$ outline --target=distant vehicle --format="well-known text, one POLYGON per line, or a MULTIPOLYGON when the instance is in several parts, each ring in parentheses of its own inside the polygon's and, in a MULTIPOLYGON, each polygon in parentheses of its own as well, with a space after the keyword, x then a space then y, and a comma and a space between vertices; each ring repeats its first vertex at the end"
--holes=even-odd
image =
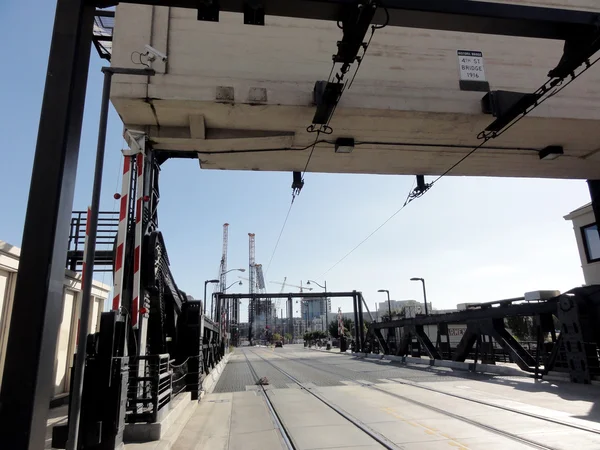
POLYGON ((283 347, 283 343, 281 341, 277 341, 275 344, 276 349, 278 347, 283 347))

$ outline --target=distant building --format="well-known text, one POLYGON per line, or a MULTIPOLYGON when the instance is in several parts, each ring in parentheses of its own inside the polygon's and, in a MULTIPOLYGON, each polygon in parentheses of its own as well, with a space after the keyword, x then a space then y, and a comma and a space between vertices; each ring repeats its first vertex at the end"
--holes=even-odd
POLYGON ((585 282, 587 285, 600 284, 600 237, 591 204, 591 202, 567 214, 564 219, 572 222, 578 249, 585 282))
POLYGON ((331 312, 331 300, 328 298, 322 297, 320 298, 310 298, 302 299, 302 304, 301 308, 302 318, 306 320, 311 321, 323 315, 327 312, 331 312))
MULTIPOLYGON (((378 318, 389 314, 390 305, 392 312, 392 316, 401 311, 405 311, 405 317, 414 317, 419 314, 425 314, 425 304, 414 300, 390 300, 389 304, 388 306, 388 301, 378 302, 378 318)), ((431 304, 429 301, 427 305, 429 312, 433 313, 433 309, 431 304)))
MULTIPOLYGON (((53 388, 52 396, 61 396, 69 392, 71 379, 71 369, 75 352, 82 297, 81 284, 81 274, 66 269, 62 287, 63 293, 60 308, 61 320, 58 334, 54 365, 53 388)), ((1 382, 7 344, 20 257, 20 249, 0 240, 0 380, 1 382)), ((92 284, 89 329, 90 334, 99 331, 100 315, 104 310, 110 290, 109 286, 94 280, 92 284)))

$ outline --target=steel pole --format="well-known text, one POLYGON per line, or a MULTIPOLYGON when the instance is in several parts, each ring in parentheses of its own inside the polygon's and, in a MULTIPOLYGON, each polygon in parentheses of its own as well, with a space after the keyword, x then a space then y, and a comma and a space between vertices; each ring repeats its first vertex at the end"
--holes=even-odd
POLYGON ((44 447, 50 398, 53 392, 54 380, 53 373, 64 292, 65 263, 67 255, 69 224, 72 208, 88 72, 95 7, 92 3, 81 0, 57 0, 53 28, 25 221, 23 233, 21 254, 5 355, 5 361, 0 399, 0 440, 3 448, 36 450, 44 447))
POLYGON ((391 303, 389 291, 386 291, 387 295, 388 303, 389 314, 389 318, 390 322, 392 320, 391 303))
POLYGON ((327 285, 326 281, 324 282, 325 288, 325 311, 326 325, 326 329, 325 331, 327 335, 327 338, 329 338, 329 329, 328 310, 328 306, 329 304, 327 294, 327 285))
POLYGON ((428 308, 426 292, 425 281, 424 279, 421 279, 422 283, 423 291, 425 306, 425 315, 428 316, 428 308))
POLYGON ((204 284, 204 296, 203 315, 206 315, 206 308, 207 300, 206 296, 207 288, 208 281, 205 281, 204 284))
POLYGON ((88 231, 88 238, 85 251, 85 268, 82 281, 82 296, 78 337, 77 352, 74 364, 74 374, 73 385, 71 389, 71 397, 67 450, 76 450, 78 446, 78 436, 81 413, 81 400, 83 388, 87 339, 89 332, 90 307, 96 244, 104 158, 111 86, 112 72, 103 68, 104 78, 99 125, 97 148, 92 194, 90 221, 87 225, 88 231))

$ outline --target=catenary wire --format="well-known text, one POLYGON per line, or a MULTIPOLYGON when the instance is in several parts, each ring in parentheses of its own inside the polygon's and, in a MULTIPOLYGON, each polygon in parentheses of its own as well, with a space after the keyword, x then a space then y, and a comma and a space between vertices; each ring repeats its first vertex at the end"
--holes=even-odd
POLYGON ((272 262, 277 250, 280 241, 284 231, 290 215, 292 208, 294 204, 295 196, 293 196, 288 210, 277 240, 274 248, 268 263, 267 268, 265 272, 265 276, 267 275, 272 262))
MULTIPOLYGON (((368 240, 382 228, 398 214, 409 204, 410 192, 412 192, 412 187, 403 205, 395 212, 390 216, 380 225, 374 230, 365 238, 353 248, 334 264, 322 274, 319 278, 322 278, 342 262, 363 244, 368 240)), ((414 181, 413 186, 414 188, 414 181)))
MULTIPOLYGON (((500 136, 530 113, 540 105, 550 98, 556 95, 593 66, 600 60, 600 56, 591 63, 588 62, 582 70, 576 75, 572 75, 570 80, 566 83, 562 84, 558 81, 559 86, 553 91, 540 100, 505 127, 498 133, 488 134, 484 132, 479 133, 478 137, 483 141, 476 146, 428 185, 419 195, 411 198, 412 188, 404 204, 364 239, 321 275, 320 278, 322 278, 342 262, 376 233, 405 208, 409 203, 425 194, 432 186, 484 146, 487 142, 500 136)), ((536 92, 539 91, 550 82, 545 82, 536 92)))

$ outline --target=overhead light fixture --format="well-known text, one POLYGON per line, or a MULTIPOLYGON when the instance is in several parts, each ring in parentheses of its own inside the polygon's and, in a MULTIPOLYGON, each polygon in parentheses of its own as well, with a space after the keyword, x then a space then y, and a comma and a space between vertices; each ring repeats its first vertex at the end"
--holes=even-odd
POLYGON ((564 154, 564 151, 562 146, 549 146, 539 151, 539 156, 540 160, 554 160, 558 158, 560 156, 564 154))
POLYGON ((351 153, 355 147, 355 143, 354 138, 337 138, 335 144, 335 152, 338 153, 351 153))

